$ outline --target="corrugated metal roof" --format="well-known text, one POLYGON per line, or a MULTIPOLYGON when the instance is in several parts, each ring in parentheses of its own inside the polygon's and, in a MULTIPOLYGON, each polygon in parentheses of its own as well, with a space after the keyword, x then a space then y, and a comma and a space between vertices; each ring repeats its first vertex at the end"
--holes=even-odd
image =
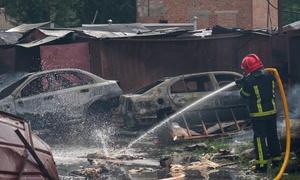
POLYGON ((134 33, 118 32, 110 32, 104 31, 88 30, 83 30, 83 33, 90 36, 97 38, 112 38, 129 37, 135 36, 138 34, 134 33))
POLYGON ((53 36, 49 36, 47 37, 46 37, 42 39, 34 41, 27 43, 21 43, 17 44, 17 46, 26 47, 24 48, 29 48, 37 46, 48 43, 55 40, 62 38, 60 37, 53 36))
POLYGON ((41 27, 51 23, 52 22, 41 22, 43 23, 27 24, 23 24, 10 29, 5 32, 15 32, 24 33, 33 29, 41 27))
POLYGON ((300 28, 300 21, 295 21, 297 22, 294 22, 290 24, 284 26, 283 29, 285 31, 295 30, 299 30, 300 28))
POLYGON ((194 25, 191 23, 143 23, 142 25, 150 30, 153 30, 165 28, 174 28, 174 27, 183 29, 188 30, 192 30, 194 29, 194 25))
POLYGON ((89 30, 100 31, 117 32, 134 33, 145 32, 150 31, 150 30, 142 25, 143 24, 137 23, 133 23, 131 24, 83 24, 81 28, 83 29, 81 30, 89 30))
POLYGON ((22 36, 23 35, 19 33, 9 32, 0 32, 0 46, 11 45, 16 44, 18 41, 22 36))
POLYGON ((70 33, 75 32, 71 30, 52 30, 38 29, 39 31, 48 36, 62 37, 65 36, 70 33))
POLYGON ((24 48, 29 48, 37 46, 51 42, 55 40, 57 40, 64 37, 69 34, 74 32, 75 31, 67 30, 52 30, 36 29, 46 35, 46 37, 44 38, 33 41, 26 43, 18 43, 17 46, 26 47, 24 48))

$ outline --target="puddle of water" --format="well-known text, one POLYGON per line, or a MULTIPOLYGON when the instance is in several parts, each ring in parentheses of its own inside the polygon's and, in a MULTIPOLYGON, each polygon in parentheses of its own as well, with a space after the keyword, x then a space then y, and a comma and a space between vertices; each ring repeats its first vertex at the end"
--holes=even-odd
POLYGON ((78 164, 83 162, 87 162, 87 160, 86 156, 89 154, 97 152, 100 149, 97 147, 88 147, 76 146, 58 145, 53 145, 51 148, 54 159, 57 165, 60 165, 65 164, 63 165, 78 164))

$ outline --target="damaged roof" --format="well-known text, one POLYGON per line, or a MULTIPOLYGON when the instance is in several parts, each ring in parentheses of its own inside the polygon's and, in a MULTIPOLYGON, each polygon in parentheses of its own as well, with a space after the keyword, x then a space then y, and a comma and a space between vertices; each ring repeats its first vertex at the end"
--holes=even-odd
POLYGON ((36 28, 42 27, 51 23, 52 22, 41 22, 43 23, 27 24, 23 24, 10 29, 5 32, 15 32, 24 33, 36 28))
POLYGON ((81 28, 83 30, 90 30, 99 31, 116 32, 133 33, 138 34, 136 33, 146 32, 150 31, 150 30, 142 25, 143 24, 137 23, 134 23, 130 24, 83 24, 81 28))
POLYGON ((295 21, 295 22, 288 24, 284 26, 283 25, 283 29, 284 31, 299 30, 300 28, 300 21, 295 21))
POLYGON ((152 38, 153 39, 175 39, 210 38, 226 38, 238 36, 241 36, 246 33, 253 33, 263 35, 269 35, 269 34, 260 30, 256 31, 252 30, 246 30, 235 28, 231 29, 219 26, 217 26, 212 29, 201 29, 194 31, 190 31, 180 27, 163 28, 163 29, 150 30, 141 24, 140 23, 126 24, 83 24, 82 27, 74 28, 40 28, 51 23, 49 22, 42 22, 44 23, 28 24, 24 24, 11 29, 4 33, 0 33, 0 45, 14 45, 29 48, 45 44, 68 37, 71 42, 80 39, 86 40, 91 39, 115 39, 121 38, 144 39, 152 38), (71 33, 73 38, 69 38, 71 33))
POLYGON ((45 35, 45 36, 39 39, 34 40, 29 42, 19 43, 16 45, 22 47, 29 48, 37 46, 51 42, 65 37, 66 36, 74 32, 75 31, 67 30, 51 30, 39 29, 35 29, 38 31, 45 35))
POLYGON ((14 32, 0 32, 0 46, 13 45, 17 43, 18 43, 19 40, 22 36, 22 34, 14 32))
POLYGON ((112 32, 104 31, 88 30, 83 30, 83 33, 90 36, 97 38, 114 38, 125 37, 129 37, 136 36, 136 34, 134 33, 118 32, 112 32))

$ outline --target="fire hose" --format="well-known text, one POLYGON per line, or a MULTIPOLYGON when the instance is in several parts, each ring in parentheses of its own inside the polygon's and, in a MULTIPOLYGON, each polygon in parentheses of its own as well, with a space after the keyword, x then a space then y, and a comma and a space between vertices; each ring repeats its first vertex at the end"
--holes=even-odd
POLYGON ((277 180, 281 179, 282 176, 287 166, 289 160, 290 152, 291 141, 290 136, 290 124, 289 115, 288 106, 285 93, 281 79, 277 69, 273 68, 266 68, 266 72, 267 71, 272 74, 273 74, 276 79, 280 92, 281 97, 283 104, 285 120, 286 136, 286 141, 285 152, 284 161, 280 169, 280 170, 274 179, 277 180))

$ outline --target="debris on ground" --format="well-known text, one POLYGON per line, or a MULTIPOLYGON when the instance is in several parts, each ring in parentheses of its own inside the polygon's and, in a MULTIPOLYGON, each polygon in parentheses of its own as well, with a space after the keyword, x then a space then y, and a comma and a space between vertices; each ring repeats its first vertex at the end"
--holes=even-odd
POLYGON ((97 168, 83 168, 76 171, 71 172, 71 175, 75 175, 82 176, 90 178, 99 178, 104 169, 103 169, 99 167, 97 168))
MULTIPOLYGON (((217 163, 213 162, 209 160, 209 155, 204 155, 206 156, 202 157, 200 161, 192 162, 185 166, 180 164, 171 164, 170 173, 171 176, 176 179, 176 177, 181 177, 177 179, 179 179, 185 177, 190 177, 188 176, 207 178, 210 170, 220 167, 221 166, 217 163)), ((168 180, 172 178, 167 178, 168 180)))
POLYGON ((187 169, 191 169, 206 170, 215 169, 221 166, 217 163, 213 162, 209 160, 210 157, 207 153, 206 155, 202 157, 200 161, 194 162, 191 163, 191 166, 188 166, 187 169))
POLYGON ((207 150, 208 148, 207 144, 203 143, 196 143, 198 144, 194 144, 184 147, 185 152, 186 151, 192 151, 196 150, 201 149, 207 150))
POLYGON ((172 164, 170 170, 170 175, 173 177, 177 177, 182 175, 182 173, 183 175, 186 168, 185 166, 178 164, 172 164))
POLYGON ((171 126, 171 136, 173 137, 173 141, 176 141, 178 139, 184 139, 190 136, 190 135, 195 136, 200 135, 200 134, 192 130, 190 130, 183 128, 177 123, 172 123, 171 126))
POLYGON ((229 151, 229 150, 224 149, 220 149, 218 153, 213 154, 211 158, 213 160, 221 159, 225 159, 233 161, 235 161, 239 159, 239 155, 234 153, 234 150, 229 151))
POLYGON ((249 159, 254 159, 255 157, 255 151, 254 153, 255 149, 253 148, 249 148, 251 149, 247 149, 243 151, 240 155, 240 156, 244 156, 242 157, 249 159))
POLYGON ((164 168, 167 167, 165 168, 170 168, 170 166, 172 162, 172 160, 170 156, 161 156, 159 162, 160 162, 160 166, 164 168))
POLYGON ((153 168, 145 167, 141 167, 137 168, 128 170, 129 174, 135 174, 147 172, 152 172, 155 170, 153 168))

